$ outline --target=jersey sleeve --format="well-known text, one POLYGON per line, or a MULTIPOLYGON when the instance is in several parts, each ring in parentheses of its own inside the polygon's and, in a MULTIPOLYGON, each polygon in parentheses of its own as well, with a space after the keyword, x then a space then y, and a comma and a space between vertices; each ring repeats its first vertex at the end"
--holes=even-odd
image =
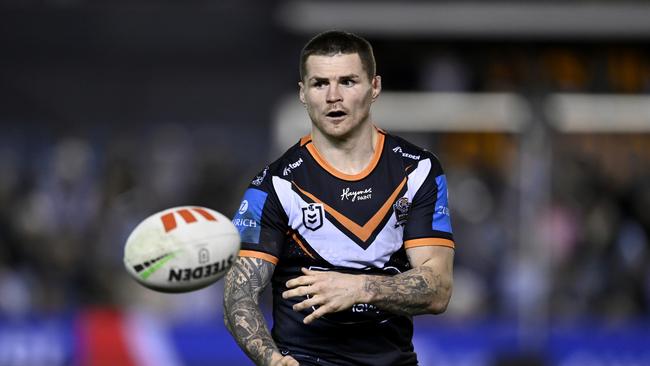
POLYGON ((404 245, 406 249, 419 246, 440 246, 455 247, 453 236, 448 198, 447 183, 445 175, 439 161, 430 153, 428 159, 421 160, 415 171, 409 175, 409 183, 415 185, 416 192, 413 197, 410 210, 404 232, 404 245))
POLYGON ((240 233, 241 245, 239 256, 260 258, 277 265, 288 228, 288 219, 270 182, 270 177, 266 177, 268 167, 254 179, 245 192, 238 210, 232 221, 240 233))

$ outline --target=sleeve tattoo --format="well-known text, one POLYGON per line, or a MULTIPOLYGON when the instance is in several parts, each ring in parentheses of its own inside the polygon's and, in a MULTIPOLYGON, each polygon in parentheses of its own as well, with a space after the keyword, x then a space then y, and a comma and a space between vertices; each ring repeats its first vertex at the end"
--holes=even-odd
POLYGON ((372 303, 381 309, 401 315, 414 315, 428 313, 438 313, 444 311, 448 302, 451 289, 449 284, 445 284, 440 274, 435 273, 433 269, 425 266, 421 266, 391 277, 385 276, 369 276, 364 285, 364 289, 372 299, 372 303), (430 304, 437 304, 433 311, 430 304))
POLYGON ((258 365, 269 365, 273 352, 279 352, 271 336, 264 318, 259 307, 259 295, 269 283, 274 269, 274 265, 266 261, 256 258, 240 257, 226 275, 224 291, 224 320, 227 328, 243 351, 258 365))

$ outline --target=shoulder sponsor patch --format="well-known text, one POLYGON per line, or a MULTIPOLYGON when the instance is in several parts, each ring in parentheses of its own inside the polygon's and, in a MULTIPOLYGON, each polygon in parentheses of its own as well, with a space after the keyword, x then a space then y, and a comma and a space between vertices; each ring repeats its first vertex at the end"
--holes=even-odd
POLYGON ((438 189, 436 201, 433 215, 432 228, 434 230, 452 233, 450 214, 448 199, 447 184, 445 175, 441 175, 435 178, 438 189))
POLYGON ((415 160, 420 160, 421 156, 404 152, 400 146, 396 146, 398 147, 393 148, 392 151, 398 154, 401 154, 402 157, 404 157, 415 160))
POLYGON ((246 191, 237 213, 232 221, 239 231, 242 242, 258 244, 261 230, 261 221, 262 211, 268 195, 267 193, 258 189, 250 188, 246 190, 246 191))
POLYGON ((289 175, 292 171, 293 170, 299 167, 303 162, 302 158, 299 158, 298 160, 292 163, 289 163, 283 170, 283 176, 285 176, 289 175))

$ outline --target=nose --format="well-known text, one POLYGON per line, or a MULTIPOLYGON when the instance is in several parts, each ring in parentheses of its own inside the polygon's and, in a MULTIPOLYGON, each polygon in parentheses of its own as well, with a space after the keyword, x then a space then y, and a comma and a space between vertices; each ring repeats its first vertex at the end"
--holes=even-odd
POLYGON ((326 94, 327 102, 330 103, 335 103, 341 101, 342 101, 342 96, 339 90, 338 84, 336 83, 331 83, 328 88, 327 95, 326 94))

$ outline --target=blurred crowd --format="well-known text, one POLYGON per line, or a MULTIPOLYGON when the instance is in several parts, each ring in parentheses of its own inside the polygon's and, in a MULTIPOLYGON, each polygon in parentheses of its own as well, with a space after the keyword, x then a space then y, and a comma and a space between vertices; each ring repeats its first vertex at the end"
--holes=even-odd
POLYGON ((608 321, 625 321, 650 315, 650 150, 650 135, 596 134, 556 136, 549 146, 551 159, 543 200, 536 206, 533 227, 522 222, 522 212, 529 197, 521 194, 521 161, 515 136, 495 134, 453 134, 439 137, 442 161, 446 162, 456 242, 455 292, 449 311, 455 317, 517 317, 521 310, 519 306, 541 307, 541 317, 559 321, 599 318, 608 321), (531 251, 527 240, 539 246, 531 251))
MULTIPOLYGON (((141 220, 155 212, 171 207, 190 204, 211 207, 230 216, 238 202, 240 192, 247 183, 242 175, 253 175, 227 154, 228 145, 218 137, 220 130, 198 128, 180 124, 165 124, 137 129, 103 131, 100 138, 92 138, 90 130, 80 133, 70 132, 39 140, 30 128, 16 128, 3 135, 0 145, 0 313, 20 317, 35 313, 59 313, 74 310, 82 306, 104 305, 125 306, 142 301, 174 302, 167 295, 158 297, 151 291, 142 289, 127 277, 122 263, 123 247, 130 232, 141 220)), ((218 309, 220 303, 210 305, 218 309)))

